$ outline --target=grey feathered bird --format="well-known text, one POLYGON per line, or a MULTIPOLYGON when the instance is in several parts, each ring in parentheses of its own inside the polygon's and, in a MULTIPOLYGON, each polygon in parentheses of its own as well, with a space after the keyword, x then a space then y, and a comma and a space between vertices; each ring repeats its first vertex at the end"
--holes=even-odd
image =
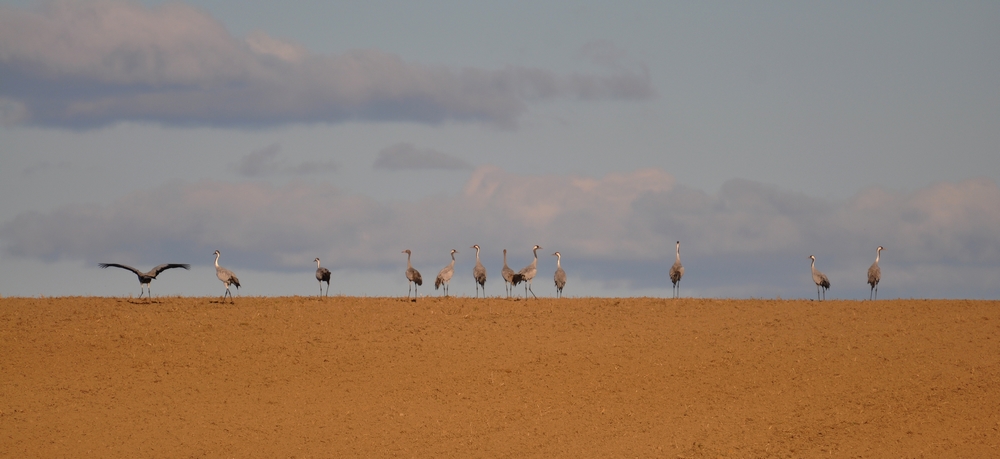
POLYGON ((881 246, 877 246, 877 254, 875 262, 871 265, 867 272, 868 282, 871 286, 870 293, 870 300, 877 299, 877 290, 881 277, 881 271, 878 264, 880 256, 880 252, 884 248, 881 246))
POLYGON ((323 293, 322 283, 325 282, 327 283, 327 297, 330 284, 331 274, 330 270, 324 267, 320 267, 320 258, 316 257, 314 261, 317 263, 317 269, 315 273, 315 277, 319 282, 320 296, 324 296, 323 293))
POLYGON ((408 249, 401 252, 408 254, 407 263, 407 269, 405 272, 406 277, 408 280, 408 299, 411 285, 414 293, 414 302, 417 297, 417 286, 422 285, 422 277, 418 270, 413 268, 410 261, 411 253, 412 252, 408 249))
POLYGON ((513 280, 515 273, 507 264, 506 256, 507 254, 507 250, 503 248, 503 267, 501 273, 503 279, 505 283, 505 291, 509 299, 514 285, 513 280))
POLYGON ((811 269, 813 282, 817 285, 817 299, 820 300, 820 289, 822 286, 823 292, 823 300, 825 300, 825 291, 830 288, 830 282, 826 275, 819 271, 815 267, 815 256, 811 255, 808 257, 812 260, 811 269))
POLYGON ((674 298, 679 298, 679 283, 684 273, 684 268, 681 263, 679 252, 679 241, 676 242, 676 260, 668 272, 673 285, 672 290, 675 290, 674 294, 674 298))
POLYGON ((533 279, 537 273, 537 250, 543 248, 535 244, 533 248, 534 260, 527 266, 519 271, 514 280, 518 282, 527 281, 525 299, 529 290, 534 298, 538 299, 531 288, 531 284, 533 279))
POLYGON ((449 283, 454 273, 455 255, 458 251, 452 248, 451 253, 452 262, 440 271, 435 280, 435 291, 441 286, 444 285, 444 292, 445 296, 448 296, 449 283))
POLYGON ((140 296, 137 298, 141 298, 143 294, 143 286, 145 286, 150 298, 151 298, 151 293, 149 290, 149 285, 152 280, 156 278, 158 274, 167 269, 176 268, 190 269, 190 264, 163 264, 159 265, 147 272, 141 272, 133 267, 121 264, 113 263, 98 263, 99 268, 117 267, 131 271, 137 275, 140 283, 140 296))
POLYGON ((482 287, 484 297, 485 299, 485 285, 487 277, 486 270, 480 260, 480 248, 477 244, 469 248, 476 248, 476 263, 473 269, 473 274, 476 285, 476 294, 478 299, 479 286, 482 287))
POLYGON ((221 253, 218 249, 214 253, 215 257, 216 255, 215 264, 218 279, 223 282, 226 288, 226 292, 224 295, 223 302, 227 294, 233 303, 234 301, 230 289, 229 290, 230 284, 235 285, 238 290, 240 287, 240 282, 233 272, 219 265, 218 261, 221 253))
POLYGON ((554 281, 556 289, 557 294, 557 298, 560 298, 562 294, 562 291, 566 283, 566 275, 565 271, 561 267, 561 254, 557 251, 552 255, 557 256, 557 268, 554 275, 554 281))

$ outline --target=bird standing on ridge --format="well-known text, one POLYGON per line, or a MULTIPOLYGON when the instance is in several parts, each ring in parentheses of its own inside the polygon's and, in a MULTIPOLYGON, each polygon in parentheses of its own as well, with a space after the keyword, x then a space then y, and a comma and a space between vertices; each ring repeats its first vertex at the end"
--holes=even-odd
POLYGON ((823 292, 823 300, 825 300, 825 291, 830 288, 830 282, 826 275, 819 271, 815 267, 815 256, 811 255, 808 257, 812 260, 811 269, 813 282, 817 285, 817 300, 820 300, 820 289, 822 286, 823 292))
POLYGON ((408 300, 409 298, 409 293, 411 285, 414 293, 414 301, 416 301, 417 295, 417 286, 422 285, 422 277, 418 270, 413 268, 410 261, 411 253, 410 249, 407 249, 401 252, 408 254, 407 263, 407 269, 405 272, 406 277, 408 280, 408 300))
POLYGON ((557 268, 554 275, 554 281, 556 289, 557 297, 561 299, 562 291, 566 283, 566 275, 565 271, 561 267, 561 254, 557 251, 552 255, 557 257, 557 268))
POLYGON ((117 267, 129 270, 136 274, 140 283, 140 296, 137 298, 141 298, 143 294, 143 286, 145 286, 150 299, 152 294, 149 290, 149 285, 153 279, 155 279, 159 273, 167 269, 176 268, 190 269, 190 264, 162 264, 157 266, 148 272, 142 272, 130 266, 114 263, 101 263, 98 265, 100 268, 117 267))
POLYGON ((322 283, 325 282, 327 283, 327 297, 330 283, 331 273, 328 269, 320 266, 320 258, 316 257, 314 261, 317 263, 317 269, 315 274, 316 278, 319 282, 320 296, 323 296, 323 292, 322 283))
POLYGON ((441 286, 444 285, 444 292, 445 296, 448 296, 449 287, 449 283, 454 274, 455 254, 458 250, 452 249, 450 253, 452 259, 451 263, 442 269, 437 276, 435 280, 435 291, 441 286))
POLYGON ((534 260, 526 267, 520 270, 513 280, 517 282, 523 281, 527 281, 526 288, 525 299, 529 290, 534 298, 538 299, 531 288, 531 284, 533 279, 537 273, 537 250, 543 248, 538 245, 533 246, 534 260))
POLYGON ((668 272, 673 285, 672 290, 674 290, 674 298, 679 298, 679 283, 684 273, 684 268, 681 263, 679 252, 679 241, 676 242, 676 260, 668 272))
POLYGON ((878 264, 880 256, 880 252, 884 248, 881 246, 877 246, 877 254, 875 262, 871 265, 867 272, 868 282, 871 286, 870 293, 870 300, 877 299, 877 290, 881 277, 881 271, 878 264))
POLYGON ((503 267, 501 273, 503 279, 505 283, 505 291, 509 299, 513 288, 513 278, 515 275, 514 271, 508 266, 506 260, 507 250, 503 248, 503 267))
POLYGON ((485 292, 485 285, 487 276, 485 267, 483 265, 480 260, 480 248, 477 243, 469 248, 476 248, 476 263, 473 269, 473 274, 476 285, 476 297, 478 298, 479 287, 482 287, 484 298, 486 297, 485 292))
POLYGON ((240 287, 240 282, 233 272, 219 265, 218 261, 220 257, 221 253, 218 249, 214 253, 216 258, 215 265, 218 279, 223 282, 226 288, 226 292, 222 300, 224 300, 227 294, 234 304, 234 301, 230 289, 230 284, 235 285, 238 290, 240 287))

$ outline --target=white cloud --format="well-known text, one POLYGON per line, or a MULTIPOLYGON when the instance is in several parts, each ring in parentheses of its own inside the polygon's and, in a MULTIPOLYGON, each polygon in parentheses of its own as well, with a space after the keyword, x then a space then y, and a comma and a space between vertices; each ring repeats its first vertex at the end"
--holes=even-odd
POLYGON ((373 164, 374 169, 396 170, 429 169, 456 170, 472 170, 472 165, 462 159, 431 149, 419 149, 410 143, 399 143, 381 150, 373 164))
POLYGON ((37 11, 0 6, 0 73, 6 77, 0 89, 0 104, 6 121, 52 126, 91 127, 122 121, 151 121, 176 125, 253 126, 308 122, 340 122, 350 120, 438 122, 450 120, 483 122, 511 127, 530 100, 552 97, 646 99, 654 94, 647 74, 619 71, 606 76, 580 75, 561 76, 545 70, 511 67, 498 70, 454 69, 406 62, 397 56, 377 50, 359 50, 336 56, 312 55, 300 45, 268 36, 264 31, 254 31, 244 41, 230 35, 223 25, 204 12, 182 3, 168 3, 149 9, 136 2, 108 1, 67 1, 48 4, 37 11))
POLYGON ((260 183, 172 182, 153 190, 133 193, 109 205, 74 204, 46 213, 26 212, 3 224, 0 233, 6 255, 46 260, 80 259, 90 262, 123 259, 146 264, 169 260, 204 259, 213 249, 224 249, 231 264, 276 271, 301 269, 305 261, 319 255, 331 269, 397 269, 401 262, 400 249, 414 249, 414 263, 424 266, 447 263, 447 250, 477 243, 498 262, 500 248, 509 248, 512 268, 528 261, 530 245, 541 244, 545 256, 558 249, 570 274, 609 285, 629 284, 638 289, 662 284, 673 257, 673 241, 682 240, 682 258, 688 270, 683 284, 707 294, 809 296, 808 255, 813 253, 834 284, 833 295, 868 294, 863 276, 878 244, 883 246, 884 294, 944 296, 975 288, 979 296, 1000 295, 1000 289, 983 288, 985 278, 1000 275, 1000 189, 994 181, 981 179, 939 184, 911 193, 894 193, 871 188, 846 201, 826 201, 743 180, 730 181, 715 195, 677 185, 671 175, 655 168, 594 178, 563 176, 519 176, 488 165, 475 170, 461 193, 412 201, 381 202, 343 192, 332 186, 295 184, 278 187, 260 183), (937 269, 948 269, 948 276, 923 277, 937 269))

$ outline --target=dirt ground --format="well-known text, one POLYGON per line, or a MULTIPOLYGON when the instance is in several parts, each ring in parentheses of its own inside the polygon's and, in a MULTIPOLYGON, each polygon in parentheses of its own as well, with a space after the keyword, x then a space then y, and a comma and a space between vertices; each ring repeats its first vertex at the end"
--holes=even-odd
POLYGON ((410 302, 397 298, 237 298, 233 305, 206 298, 159 298, 149 302, 126 298, 0 298, 0 457, 269 457, 852 457, 997 457, 1000 453, 1000 301, 893 300, 879 302, 604 298, 531 300, 431 298, 410 302))

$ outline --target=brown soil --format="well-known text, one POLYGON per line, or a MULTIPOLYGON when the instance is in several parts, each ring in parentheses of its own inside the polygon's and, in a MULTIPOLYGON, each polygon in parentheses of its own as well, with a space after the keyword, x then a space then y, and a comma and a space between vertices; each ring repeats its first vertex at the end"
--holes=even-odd
POLYGON ((899 300, 871 302, 840 301, 604 299, 490 300, 422 298, 414 303, 395 298, 241 298, 232 305, 205 298, 163 298, 148 302, 110 298, 0 299, 0 450, 3 457, 372 457, 995 457, 1000 454, 1000 302, 899 300))

